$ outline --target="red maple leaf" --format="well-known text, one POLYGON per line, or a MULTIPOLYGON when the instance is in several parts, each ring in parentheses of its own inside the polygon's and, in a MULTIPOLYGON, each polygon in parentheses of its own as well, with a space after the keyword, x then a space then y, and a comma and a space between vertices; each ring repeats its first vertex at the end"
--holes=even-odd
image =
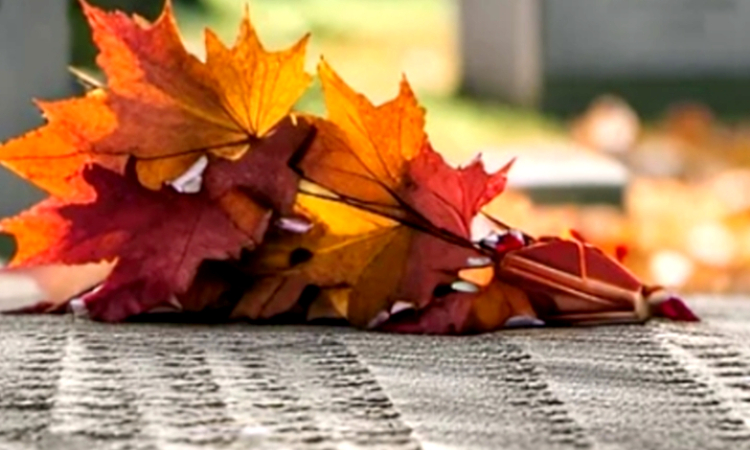
POLYGON ((244 196, 263 207, 275 211, 280 215, 291 214, 296 196, 299 177, 290 167, 288 163, 293 154, 300 148, 305 148, 314 135, 314 128, 305 120, 294 121, 287 118, 269 133, 267 137, 254 142, 253 151, 245 153, 237 162, 221 158, 213 160, 205 174, 204 187, 212 197, 225 204, 227 213, 238 220, 239 227, 245 219, 241 211, 234 211, 231 205, 226 204, 231 200, 221 200, 226 197, 235 198, 244 196))
MULTIPOLYGON (((399 96, 377 107, 347 85, 324 61, 318 68, 325 93, 330 120, 315 119, 318 130, 315 141, 295 161, 295 166, 304 176, 336 194, 355 211, 341 210, 338 214, 352 216, 351 222, 356 223, 357 208, 395 219, 387 234, 377 228, 377 237, 392 239, 387 245, 364 247, 366 240, 333 231, 336 220, 322 206, 314 210, 315 222, 328 229, 328 236, 318 242, 295 242, 293 238, 279 246, 284 251, 302 247, 312 252, 312 258, 299 268, 313 285, 336 289, 328 303, 357 326, 371 325, 404 305, 421 312, 442 309, 450 313, 418 314, 419 322, 415 328, 430 332, 464 331, 473 305, 471 295, 453 295, 437 300, 433 294, 444 283, 450 284, 470 257, 482 262, 482 254, 471 241, 471 223, 481 208, 504 189, 510 164, 491 174, 486 172, 481 161, 477 160, 463 168, 450 167, 432 148, 423 130, 424 114, 406 80, 402 81, 399 96), (349 267, 346 276, 330 279, 343 267, 349 267), (357 262, 356 269, 341 264, 351 259, 357 262), (356 256, 346 257, 350 252, 356 252, 356 256)), ((268 260, 284 260, 274 254, 268 260)), ((485 257, 483 265, 491 266, 491 261, 485 257)))
MULTIPOLYGON (((238 257, 242 248, 253 244, 252 237, 241 231, 205 192, 194 195, 179 194, 170 188, 153 191, 141 186, 131 163, 124 176, 97 165, 89 166, 82 175, 98 194, 92 203, 70 204, 55 198, 47 200, 3 224, 4 229, 16 235, 23 249, 24 242, 46 236, 45 245, 32 254, 19 254, 13 265, 28 266, 59 263, 76 264, 117 259, 116 266, 102 287, 84 299, 91 318, 109 321, 118 321, 171 302, 173 295, 187 290, 200 263, 207 259, 224 259, 238 257)), ((271 212, 265 212, 261 220, 268 221, 271 212)))
POLYGON ((508 173, 512 165, 512 161, 497 171, 490 173, 486 172, 482 160, 477 158, 465 167, 455 168, 446 163, 442 156, 433 150, 430 145, 425 145, 421 152, 409 164, 405 176, 407 180, 403 188, 398 191, 398 196, 430 223, 437 227, 468 240, 471 236, 471 223, 483 207, 505 190, 508 173))

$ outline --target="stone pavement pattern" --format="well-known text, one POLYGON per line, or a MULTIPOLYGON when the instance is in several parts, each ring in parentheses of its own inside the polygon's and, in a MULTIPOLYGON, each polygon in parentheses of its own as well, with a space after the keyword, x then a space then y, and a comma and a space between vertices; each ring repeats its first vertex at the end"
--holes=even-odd
POLYGON ((463 338, 383 335, 334 328, 170 325, 140 324, 109 326, 66 317, 1 317, 0 329, 0 450, 53 449, 342 449, 652 449, 750 449, 750 302, 734 299, 702 299, 691 302, 707 321, 697 325, 655 322, 648 325, 574 329, 520 330, 463 338))

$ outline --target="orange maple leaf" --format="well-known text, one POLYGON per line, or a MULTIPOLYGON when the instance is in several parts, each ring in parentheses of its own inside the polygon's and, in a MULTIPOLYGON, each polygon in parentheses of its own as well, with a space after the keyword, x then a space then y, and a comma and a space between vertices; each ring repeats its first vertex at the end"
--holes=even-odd
MULTIPOLYGON (((314 208, 314 222, 329 226, 335 216, 349 217, 358 214, 378 214, 393 220, 394 225, 384 235, 394 240, 383 243, 383 253, 392 255, 386 259, 377 252, 359 245, 347 246, 341 233, 327 228, 323 239, 333 239, 336 251, 329 262, 324 261, 329 250, 323 240, 306 244, 312 256, 304 267, 305 276, 316 285, 337 288, 322 311, 346 309, 345 318, 359 326, 371 323, 380 313, 390 314, 394 305, 410 305, 416 310, 428 308, 434 303, 435 289, 456 279, 470 256, 481 258, 482 254, 471 241, 471 222, 483 206, 504 189, 510 164, 493 174, 488 174, 479 159, 462 168, 452 168, 431 148, 424 130, 424 114, 406 80, 402 80, 398 97, 377 107, 345 83, 323 60, 318 69, 329 114, 329 120, 318 119, 314 121, 318 131, 314 142, 295 163, 302 175, 334 193, 351 211, 335 211, 332 206, 314 208), (348 257, 362 266, 354 268, 348 267, 346 272, 356 277, 356 282, 338 280, 338 286, 325 276, 336 274, 348 257)), ((467 306, 462 309, 463 316, 452 317, 453 325, 464 323, 471 309, 465 300, 471 296, 459 298, 467 306)), ((359 229, 355 236, 361 239, 368 234, 359 229)))
POLYGON ((469 257, 479 255, 475 250, 451 244, 439 238, 374 213, 333 200, 302 195, 298 197, 298 211, 313 224, 312 230, 303 234, 283 233, 269 239, 256 252, 247 270, 251 275, 263 277, 245 296, 235 310, 234 315, 255 318, 267 318, 291 308, 307 285, 314 285, 323 289, 313 308, 328 305, 334 308, 340 317, 359 327, 367 327, 380 312, 389 310, 400 299, 419 308, 429 302, 437 285, 450 283, 469 257))
POLYGON ((93 31, 94 40, 101 52, 97 60, 107 76, 109 104, 118 118, 118 128, 115 133, 94 147, 94 151, 102 153, 129 153, 140 159, 138 170, 141 183, 156 190, 166 181, 177 177, 206 152, 231 159, 238 159, 248 150, 254 139, 265 136, 287 114, 311 81, 311 76, 304 71, 304 53, 308 37, 304 37, 289 49, 277 52, 268 52, 262 46, 246 12, 237 41, 232 48, 226 48, 210 30, 206 31, 206 63, 202 62, 187 52, 181 41, 169 1, 156 23, 149 24, 140 19, 132 19, 119 12, 107 13, 84 3, 84 10, 93 31))
POLYGON ((319 66, 319 74, 324 91, 329 119, 313 119, 318 132, 314 142, 295 165, 302 175, 356 205, 440 234, 446 232, 467 240, 470 236, 470 221, 485 204, 501 193, 505 186, 511 163, 494 173, 488 175, 479 159, 465 167, 456 169, 446 164, 442 157, 433 150, 424 131, 425 115, 406 79, 401 80, 399 94, 392 100, 377 106, 347 85, 326 62, 322 61, 319 66))
POLYGON ((321 61, 318 70, 325 96, 325 101, 328 112, 328 120, 313 119, 318 132, 318 137, 297 166, 304 176, 340 195, 398 216, 401 205, 397 198, 397 192, 403 184, 409 161, 416 157, 427 143, 427 137, 424 131, 424 109, 418 104, 413 92, 405 78, 401 81, 398 95, 392 100, 378 106, 373 105, 365 96, 356 92, 341 79, 325 61, 321 61))
POLYGON ((277 52, 268 52, 262 46, 246 12, 237 42, 232 48, 225 47, 211 31, 206 32, 207 59, 205 64, 189 53, 182 45, 169 1, 158 20, 151 25, 141 18, 131 18, 120 12, 105 12, 82 2, 100 53, 97 60, 107 76, 107 88, 103 91, 97 90, 51 117, 63 121, 67 126, 28 135, 15 142, 13 148, 0 150, 0 159, 23 176, 29 176, 49 188, 58 188, 57 183, 40 180, 41 175, 29 174, 35 164, 27 160, 37 158, 37 140, 64 139, 68 145, 57 153, 74 158, 64 164, 75 166, 81 163, 81 151, 103 155, 132 155, 138 158, 137 172, 143 185, 158 190, 164 182, 175 179, 206 153, 232 159, 239 159, 257 139, 268 135, 277 123, 286 116, 311 81, 311 76, 304 71, 304 53, 308 35, 289 49, 277 52))
POLYGON ((437 286, 450 284, 469 258, 482 256, 470 241, 470 221, 482 205, 503 189, 508 167, 493 175, 488 175, 478 161, 462 169, 451 168, 430 146, 423 130, 424 112, 404 78, 397 98, 377 107, 347 85, 324 61, 319 67, 330 119, 313 119, 317 132, 314 142, 297 158, 296 165, 302 174, 336 194, 332 198, 298 197, 298 208, 314 225, 312 231, 304 235, 283 234, 269 240, 259 251, 249 269, 249 273, 265 275, 255 288, 248 292, 235 310, 235 315, 262 318, 292 307, 308 283, 321 288, 322 292, 308 308, 308 317, 340 317, 361 328, 377 324, 379 317, 407 304, 418 310, 431 303, 437 286))
POLYGON ((105 96, 102 91, 91 91, 83 98, 51 102, 37 102, 49 124, 13 140, 0 147, 0 163, 14 172, 56 197, 81 201, 93 199, 94 191, 81 177, 81 172, 86 165, 94 162, 119 172, 124 168, 126 156, 95 154, 91 153, 91 143, 104 138, 112 133, 117 125, 116 119, 104 102, 105 96))

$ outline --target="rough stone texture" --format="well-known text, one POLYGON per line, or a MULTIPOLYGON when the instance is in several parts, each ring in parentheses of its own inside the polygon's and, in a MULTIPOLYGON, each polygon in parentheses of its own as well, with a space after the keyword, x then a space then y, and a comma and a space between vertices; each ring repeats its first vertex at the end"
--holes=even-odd
POLYGON ((734 299, 703 299, 692 302, 707 320, 697 325, 654 322, 646 326, 524 330, 472 337, 432 337, 373 334, 342 329, 303 327, 203 326, 143 324, 109 326, 66 317, 1 317, 0 331, 0 449, 320 449, 599 449, 750 449, 750 302, 734 299))

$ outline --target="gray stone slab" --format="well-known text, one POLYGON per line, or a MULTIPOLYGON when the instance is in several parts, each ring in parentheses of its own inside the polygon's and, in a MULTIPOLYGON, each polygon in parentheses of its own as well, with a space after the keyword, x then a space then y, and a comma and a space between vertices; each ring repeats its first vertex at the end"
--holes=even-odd
MULTIPOLYGON (((33 100, 51 100, 63 97, 71 92, 73 85, 67 70, 70 43, 67 16, 68 1, 56 0, 0 0, 0 142, 22 133, 42 123, 41 115, 33 100)), ((3 168, 0 168, 0 217, 12 214, 41 198, 42 193, 3 168)))
POLYGON ((628 77, 661 76, 672 78, 714 75, 746 75, 750 67, 750 48, 745 44, 750 38, 750 2, 742 0, 569 0, 563 1, 547 0, 544 5, 544 64, 546 76, 603 77, 607 76, 628 77))
POLYGON ((512 159, 516 158, 508 179, 508 187, 524 192, 537 204, 609 204, 622 207, 625 189, 630 178, 627 168, 619 162, 606 156, 590 152, 585 148, 565 142, 551 142, 543 144, 529 145, 509 145, 479 149, 488 170, 497 170, 512 159))
POLYGON ((747 113, 749 100, 744 94, 750 86, 750 47, 744 44, 750 39, 750 2, 737 0, 461 0, 460 4, 461 18, 461 44, 465 90, 481 97, 491 97, 526 106, 539 106, 553 112, 578 113, 597 95, 613 93, 623 96, 645 115, 659 114, 674 101, 702 101, 723 113, 734 114, 747 113))
POLYGON ((4 449, 359 449, 535 449, 539 448, 664 449, 750 449, 750 301, 716 298, 691 302, 706 320, 699 324, 652 323, 646 326, 521 330, 470 337, 400 336, 321 327, 200 326, 165 324, 102 325, 68 317, 0 317, 0 447, 4 449))
POLYGON ((481 97, 493 97, 527 106, 535 105, 542 100, 544 78, 543 73, 543 28, 541 20, 542 5, 539 0, 461 0, 459 4, 460 20, 460 38, 464 89, 481 97))

